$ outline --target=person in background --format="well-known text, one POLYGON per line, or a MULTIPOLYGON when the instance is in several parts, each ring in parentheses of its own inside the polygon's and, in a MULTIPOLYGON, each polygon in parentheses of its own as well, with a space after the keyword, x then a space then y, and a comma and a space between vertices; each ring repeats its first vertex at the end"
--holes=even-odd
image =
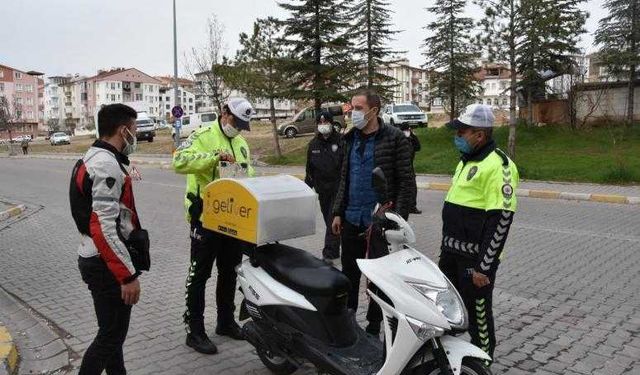
POLYGON ((21 147, 24 155, 26 155, 28 154, 29 142, 29 138, 23 137, 21 141, 21 147))
POLYGON ((333 220, 332 209, 340 180, 340 174, 343 158, 343 142, 340 134, 335 131, 333 124, 333 118, 329 111, 323 110, 317 115, 317 134, 309 143, 307 153, 305 183, 317 192, 321 210, 326 226, 324 245, 322 252, 323 258, 327 263, 332 263, 340 257, 340 237, 332 232, 331 225, 333 220))
POLYGON ((496 341, 492 305, 492 296, 497 272, 501 257, 517 207, 516 191, 519 181, 518 167, 497 146, 492 137, 495 118, 490 107, 482 104, 474 104, 467 107, 460 117, 446 126, 456 130, 454 142, 461 155, 460 160, 452 180, 452 185, 446 196, 442 213, 443 231, 439 267, 460 293, 468 311, 469 321, 468 331, 474 344, 482 349, 493 358, 496 341))
POLYGON ((176 173, 188 175, 185 197, 186 218, 190 225, 191 248, 190 253, 190 264, 186 284, 186 310, 183 316, 187 332, 186 345, 201 353, 208 354, 217 354, 217 347, 209 338, 205 331, 204 320, 206 282, 210 278, 214 261, 216 262, 218 273, 216 289, 217 319, 216 334, 230 337, 236 340, 243 340, 240 326, 234 319, 236 283, 237 274, 235 270, 242 260, 244 243, 234 238, 203 228, 202 223, 204 190, 207 185, 220 177, 220 167, 222 163, 235 163, 241 166, 250 177, 254 174, 247 142, 240 133, 244 130, 250 131, 249 121, 254 109, 245 98, 232 98, 223 106, 219 121, 214 122, 209 126, 200 128, 187 139, 176 151, 173 158, 173 166, 176 173))
POLYGON ((417 208, 417 184, 414 165, 415 157, 416 153, 421 150, 421 145, 419 140, 417 136, 413 133, 412 129, 408 123, 401 123, 400 128, 403 132, 403 133, 409 140, 411 144, 412 148, 411 163, 414 176, 412 187, 413 191, 413 201, 412 208, 410 212, 412 214, 420 214, 423 212, 417 208))

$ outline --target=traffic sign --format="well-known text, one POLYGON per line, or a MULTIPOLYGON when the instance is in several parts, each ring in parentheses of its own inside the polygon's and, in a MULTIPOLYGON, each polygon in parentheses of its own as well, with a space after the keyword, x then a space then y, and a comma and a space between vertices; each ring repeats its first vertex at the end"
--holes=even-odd
POLYGON ((181 119, 177 118, 174 123, 174 127, 177 129, 181 129, 182 125, 182 123, 181 119))
POLYGON ((172 115, 177 119, 180 119, 184 114, 183 108, 177 105, 173 107, 171 111, 172 115))

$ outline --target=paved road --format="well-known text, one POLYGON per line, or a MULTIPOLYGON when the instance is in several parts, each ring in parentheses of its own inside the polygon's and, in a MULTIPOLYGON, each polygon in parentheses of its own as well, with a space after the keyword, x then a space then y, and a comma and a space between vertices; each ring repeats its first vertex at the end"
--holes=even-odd
MULTIPOLYGON (((493 372, 513 374, 639 374, 640 370, 640 212, 637 206, 523 199, 507 245, 508 252, 499 272, 495 301, 499 343, 493 372)), ((96 330, 90 297, 77 272, 75 249, 78 238, 68 208, 67 185, 72 162, 28 159, 16 160, 0 159, 0 197, 27 203, 34 213, 25 219, 0 230, 0 285, 24 301, 68 334, 64 341, 76 352, 81 354, 89 344, 96 330)), ((187 267, 188 231, 182 217, 183 177, 152 167, 141 167, 143 180, 135 185, 136 197, 143 224, 151 233, 154 263, 152 272, 142 278, 143 296, 135 308, 125 355, 131 374, 268 374, 247 344, 213 338, 222 350, 218 356, 202 356, 184 347, 184 333, 181 321, 184 297, 183 285, 187 267)), ((419 205, 426 213, 411 218, 418 236, 417 247, 435 260, 441 224, 439 216, 443 194, 439 192, 420 192, 419 205)), ((321 247, 321 235, 316 235, 291 242, 318 254, 321 247)), ((213 330, 215 319, 213 298, 209 298, 207 325, 213 330)), ((314 373, 307 367, 298 373, 314 373)))

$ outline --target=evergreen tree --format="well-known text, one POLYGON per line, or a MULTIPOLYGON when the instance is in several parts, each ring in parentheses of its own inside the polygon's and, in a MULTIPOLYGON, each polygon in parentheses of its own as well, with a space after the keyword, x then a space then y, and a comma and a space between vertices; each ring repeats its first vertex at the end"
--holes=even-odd
POLYGON ((526 89, 529 108, 529 122, 532 118, 532 98, 536 92, 539 94, 544 92, 544 80, 541 74, 546 71, 559 73, 572 71, 572 61, 567 55, 579 52, 576 46, 587 15, 578 9, 579 4, 586 0, 477 0, 476 3, 485 9, 485 17, 479 24, 485 28, 481 40, 486 52, 491 60, 508 63, 511 75, 510 94, 510 104, 508 152, 511 157, 515 157, 516 147, 517 100, 518 76, 523 78, 520 86, 526 89))
POLYGON ((383 0, 358 0, 350 10, 350 18, 354 20, 351 30, 352 39, 356 51, 358 70, 361 74, 357 77, 357 81, 368 89, 373 89, 386 99, 392 98, 395 79, 381 72, 381 68, 384 68, 397 61, 396 56, 403 52, 395 51, 388 47, 388 43, 393 40, 393 36, 400 32, 393 29, 390 21, 392 12, 389 8, 390 3, 383 0))
POLYGON ((280 157, 281 151, 278 139, 276 119, 275 100, 286 98, 288 89, 290 85, 286 68, 290 61, 286 49, 280 42, 281 32, 277 20, 272 18, 259 19, 254 23, 253 32, 249 35, 245 33, 240 33, 240 40, 241 48, 238 52, 233 66, 228 71, 230 77, 225 79, 232 87, 247 94, 252 99, 261 98, 269 100, 271 120, 273 131, 275 154, 280 157))
POLYGON ((349 24, 346 18, 346 12, 343 0, 286 0, 289 2, 279 4, 282 8, 290 12, 289 18, 280 22, 284 29, 283 41, 290 47, 294 58, 288 66, 290 74, 293 80, 287 94, 291 98, 313 100, 315 108, 319 110, 322 103, 332 101, 343 101, 347 99, 346 95, 354 79, 354 64, 352 58, 348 32, 349 24))
POLYGON ((627 112, 626 118, 629 123, 633 123, 634 107, 634 83, 639 74, 637 69, 640 64, 640 0, 606 0, 604 6, 609 12, 608 16, 600 20, 598 29, 595 35, 595 42, 602 47, 598 55, 606 65, 612 75, 628 80, 627 112))
POLYGON ((476 60, 480 57, 478 44, 472 39, 473 19, 462 16, 466 4, 466 0, 437 0, 434 6, 428 8, 428 11, 434 13, 438 18, 427 27, 432 35, 425 39, 425 45, 426 67, 434 71, 431 81, 432 96, 440 97, 446 105, 450 120, 457 117, 464 107, 475 98, 479 90, 479 86, 473 76, 477 68, 476 60))

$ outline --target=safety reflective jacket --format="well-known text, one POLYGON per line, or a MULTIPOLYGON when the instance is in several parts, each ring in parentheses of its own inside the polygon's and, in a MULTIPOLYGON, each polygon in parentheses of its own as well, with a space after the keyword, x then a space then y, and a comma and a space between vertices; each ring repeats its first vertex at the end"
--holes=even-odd
POLYGON ((452 180, 452 185, 446 197, 442 214, 443 224, 443 236, 441 251, 458 254, 476 260, 475 270, 488 275, 496 271, 517 206, 516 190, 519 183, 519 175, 516 165, 500 150, 496 148, 495 142, 492 141, 471 155, 463 154, 452 180))
POLYGON ((190 210, 195 199, 201 202, 205 188, 210 182, 220 177, 218 166, 220 160, 219 153, 227 153, 233 155, 237 163, 247 170, 248 176, 253 176, 255 173, 251 163, 249 148, 245 139, 240 135, 230 139, 224 133, 216 120, 211 126, 199 129, 190 136, 175 152, 172 163, 174 170, 178 173, 187 175, 187 181, 185 197, 186 221, 191 222, 191 212, 198 212, 198 217, 193 219, 201 219, 202 210, 190 210))

